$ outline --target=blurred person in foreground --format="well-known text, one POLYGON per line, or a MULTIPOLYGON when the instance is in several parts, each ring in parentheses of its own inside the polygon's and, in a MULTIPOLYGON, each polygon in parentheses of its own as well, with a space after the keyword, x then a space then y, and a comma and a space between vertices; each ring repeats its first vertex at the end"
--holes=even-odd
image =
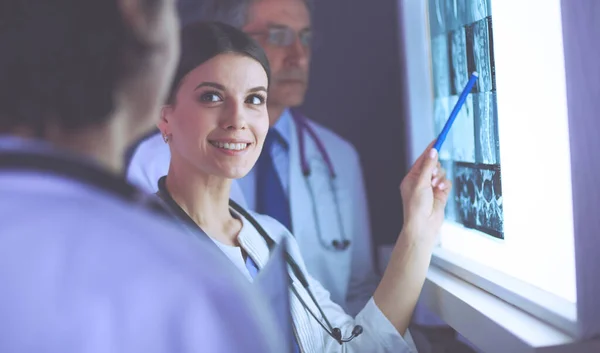
POLYGON ((109 352, 281 352, 279 340, 271 334, 275 328, 269 310, 239 273, 219 251, 204 245, 209 241, 182 232, 180 226, 169 219, 154 198, 140 192, 120 177, 123 154, 128 145, 157 122, 159 107, 166 97, 179 55, 178 23, 174 0, 48 0, 40 1, 6 0, 0 6, 0 204, 0 352, 55 352, 70 353, 109 352))

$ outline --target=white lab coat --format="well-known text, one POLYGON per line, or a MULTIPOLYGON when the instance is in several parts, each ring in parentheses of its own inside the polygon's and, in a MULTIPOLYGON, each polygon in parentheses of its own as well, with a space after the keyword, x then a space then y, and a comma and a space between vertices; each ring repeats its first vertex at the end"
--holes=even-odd
MULTIPOLYGON (((291 299, 291 311, 294 324, 294 328, 302 353, 329 353, 338 352, 401 353, 412 352, 409 346, 395 328, 379 309, 371 297, 366 305, 355 318, 345 313, 343 309, 331 300, 328 291, 306 271, 306 266, 294 237, 284 226, 274 219, 268 216, 249 212, 258 222, 275 242, 280 242, 283 238, 287 239, 289 253, 307 277, 311 291, 332 325, 341 329, 343 338, 349 337, 354 326, 361 325, 364 329, 363 333, 342 347, 332 338, 323 329, 290 291, 291 299)), ((243 222, 243 228, 238 238, 240 244, 257 264, 259 268, 263 267, 269 259, 269 250, 265 241, 262 237, 245 218, 240 216, 243 222)), ((310 308, 314 314, 324 322, 308 293, 296 278, 290 269, 290 275, 294 281, 293 286, 310 308)))
MULTIPOLYGON (((4 168, 0 167, 0 326, 0 352, 56 352, 67 353, 142 352, 147 353, 188 352, 281 352, 268 311, 251 287, 225 257, 204 239, 190 236, 170 220, 139 205, 99 187, 71 178, 47 172, 4 168)), ((8 150, 46 156, 49 147, 11 138, 0 139, 0 156, 8 150)), ((80 160, 69 163, 81 165, 80 160)), ((96 167, 87 167, 105 173, 96 167)))
MULTIPOLYGON (((346 231, 346 237, 353 242, 348 250, 332 252, 323 248, 314 229, 316 223, 312 215, 312 205, 309 192, 301 169, 298 142, 295 124, 291 124, 289 159, 290 165, 290 191, 292 220, 294 228, 294 236, 310 275, 323 285, 332 301, 340 306, 342 310, 353 316, 358 314, 369 301, 380 280, 375 273, 372 248, 368 208, 362 172, 357 152, 352 145, 331 131, 318 124, 311 121, 311 125, 327 149, 338 175, 337 182, 340 209, 346 231)), ((156 192, 158 188, 158 179, 167 174, 170 161, 170 151, 159 132, 146 138, 132 148, 131 158, 127 167, 127 178, 133 183, 150 192, 156 192)), ((327 221, 321 222, 323 238, 328 239, 341 239, 334 209, 335 205, 328 185, 327 170, 312 139, 306 137, 305 142, 307 159, 315 172, 311 180, 316 195, 325 195, 315 202, 321 213, 326 215, 327 221)), ((230 197, 244 208, 248 209, 242 190, 236 181, 233 181, 230 197)), ((405 337, 412 351, 418 351, 408 330, 405 337)))
MULTIPOLYGON (((362 170, 358 154, 352 145, 330 130, 310 120, 308 120, 329 154, 337 175, 334 185, 338 194, 338 202, 346 238, 352 242, 346 251, 331 251, 322 247, 316 231, 317 222, 313 216, 311 196, 301 168, 300 155, 296 124, 291 124, 289 159, 290 163, 290 179, 289 190, 292 221, 295 236, 310 274, 320 282, 324 283, 332 298, 350 313, 355 314, 364 307, 376 288, 380 279, 375 272, 368 205, 362 170)), ((335 214, 336 204, 330 191, 328 170, 313 140, 307 135, 304 140, 306 157, 313 171, 310 181, 317 199, 315 203, 321 219, 321 234, 326 241, 343 238, 335 214)))
MULTIPOLYGON (((289 193, 294 234, 311 275, 325 286, 331 294, 331 298, 348 312, 355 315, 362 309, 372 295, 380 280, 374 269, 374 265, 368 207, 362 172, 358 154, 352 145, 330 130, 312 121, 310 123, 329 154, 337 174, 335 185, 338 191, 338 201, 346 238, 351 240, 351 246, 346 251, 331 251, 322 247, 316 229, 316 222, 313 215, 310 193, 301 169, 296 125, 293 121, 289 124, 289 193)), ((127 177, 131 182, 150 192, 156 192, 158 180, 168 172, 170 153, 160 134, 157 133, 143 140, 133 148, 131 159, 128 164, 127 177)), ((321 221, 321 233, 325 241, 342 238, 335 209, 336 205, 330 191, 328 171, 312 139, 307 135, 305 139, 306 156, 313 170, 310 180, 317 198, 316 203, 321 221)), ((232 185, 231 198, 242 206, 249 209, 239 184, 234 181, 232 185)))

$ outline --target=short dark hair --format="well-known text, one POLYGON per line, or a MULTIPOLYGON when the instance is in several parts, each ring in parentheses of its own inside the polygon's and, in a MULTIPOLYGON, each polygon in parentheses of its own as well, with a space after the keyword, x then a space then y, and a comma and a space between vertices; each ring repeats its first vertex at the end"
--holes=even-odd
POLYGON ((179 64, 175 75, 169 97, 169 103, 175 103, 175 96, 183 78, 190 72, 205 62, 221 54, 232 53, 243 55, 255 60, 263 67, 270 83, 270 68, 268 60, 264 51, 258 43, 242 31, 230 25, 218 22, 199 22, 186 25, 181 32, 181 52, 179 64))
MULTIPOLYGON (((105 123, 115 108, 114 93, 121 81, 136 70, 134 64, 127 65, 123 54, 127 50, 136 54, 133 61, 140 67, 144 51, 149 48, 131 33, 124 21, 117 0, 3 0, 0 6, 0 131, 8 131, 20 127, 32 128, 39 132, 44 131, 47 124, 56 124, 65 129, 77 129, 105 123)), ((148 11, 155 11, 160 0, 144 0, 148 11)))

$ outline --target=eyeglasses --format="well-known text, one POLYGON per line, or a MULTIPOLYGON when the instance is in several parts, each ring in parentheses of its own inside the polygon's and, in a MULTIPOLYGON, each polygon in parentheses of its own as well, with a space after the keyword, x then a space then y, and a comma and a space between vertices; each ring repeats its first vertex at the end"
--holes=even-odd
POLYGON ((254 36, 259 36, 266 37, 267 43, 276 46, 282 47, 286 47, 292 45, 298 37, 302 45, 306 47, 310 47, 313 43, 313 34, 310 29, 306 29, 301 31, 297 33, 292 29, 288 27, 284 26, 272 26, 265 32, 248 32, 249 35, 254 36))

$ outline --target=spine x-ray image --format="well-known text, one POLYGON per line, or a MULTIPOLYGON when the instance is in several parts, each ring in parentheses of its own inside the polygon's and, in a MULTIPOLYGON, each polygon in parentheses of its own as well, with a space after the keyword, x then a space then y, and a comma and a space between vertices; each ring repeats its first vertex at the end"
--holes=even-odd
POLYGON ((466 226, 472 228, 482 231, 497 237, 502 237, 503 231, 503 216, 501 183, 499 170, 499 166, 495 165, 484 165, 459 162, 453 164, 453 173, 456 190, 454 192, 454 206, 457 219, 466 226))
POLYGON ((449 178, 453 181, 454 187, 446 212, 447 219, 480 231, 497 238, 504 238, 501 177, 496 82, 495 78, 496 72, 494 57, 491 0, 429 0, 429 17, 431 40, 432 73, 434 97, 434 126, 436 135, 440 132, 446 122, 469 78, 471 72, 478 71, 479 78, 456 119, 447 139, 440 153, 440 158, 449 178))

